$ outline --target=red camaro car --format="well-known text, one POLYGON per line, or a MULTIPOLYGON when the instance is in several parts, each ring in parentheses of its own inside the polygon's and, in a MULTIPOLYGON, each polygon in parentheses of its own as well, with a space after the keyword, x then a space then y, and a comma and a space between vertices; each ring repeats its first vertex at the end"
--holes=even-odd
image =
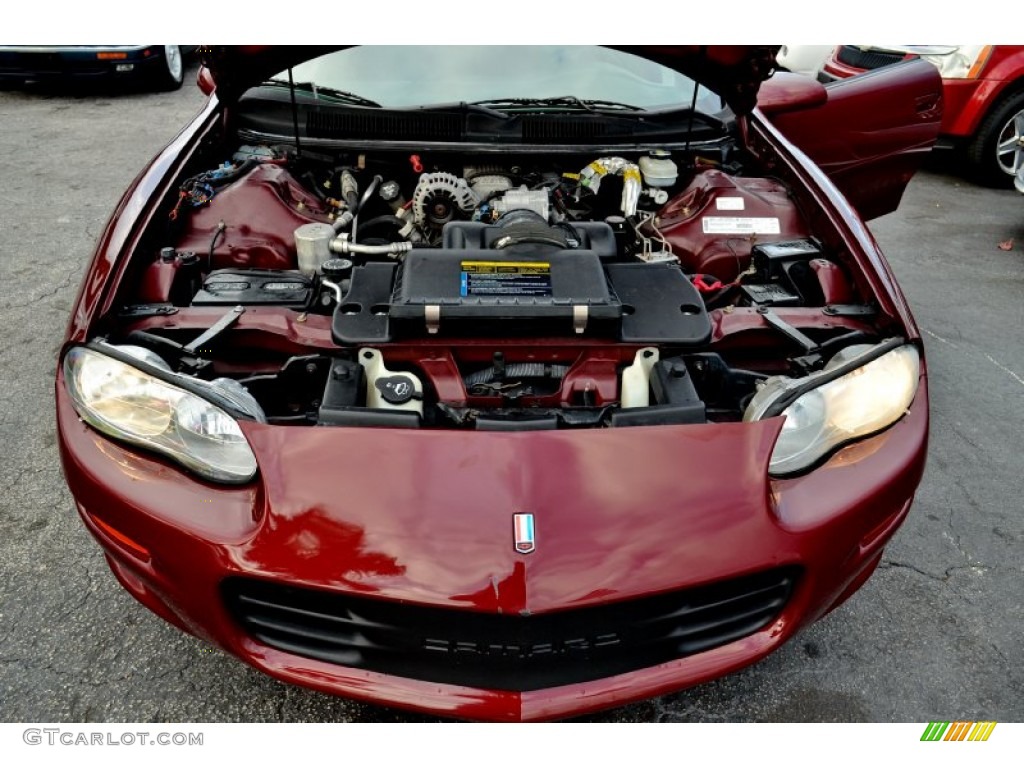
POLYGON ((463 718, 509 720, 560 718, 666 693, 727 674, 762 658, 849 597, 868 579, 909 509, 925 460, 929 408, 920 336, 909 309, 862 218, 893 210, 919 159, 932 147, 941 117, 941 82, 933 66, 919 61, 828 89, 807 78, 773 72, 775 48, 758 46, 456 48, 206 48, 199 83, 211 94, 207 106, 137 178, 109 221, 74 306, 56 375, 56 404, 63 469, 80 514, 123 587, 158 615, 280 679, 344 696, 463 718))

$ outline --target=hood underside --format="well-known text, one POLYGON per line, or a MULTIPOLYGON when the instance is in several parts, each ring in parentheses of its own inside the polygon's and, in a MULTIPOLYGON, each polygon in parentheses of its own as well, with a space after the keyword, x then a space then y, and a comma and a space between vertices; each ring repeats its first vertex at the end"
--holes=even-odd
MULTIPOLYGON (((717 92, 736 114, 747 114, 756 104, 759 85, 774 72, 779 46, 754 45, 718 46, 606 46, 645 58, 672 69, 717 92)), ((212 73, 219 100, 223 103, 233 103, 247 89, 274 75, 300 63, 335 50, 341 50, 353 46, 200 46, 203 65, 212 73)))

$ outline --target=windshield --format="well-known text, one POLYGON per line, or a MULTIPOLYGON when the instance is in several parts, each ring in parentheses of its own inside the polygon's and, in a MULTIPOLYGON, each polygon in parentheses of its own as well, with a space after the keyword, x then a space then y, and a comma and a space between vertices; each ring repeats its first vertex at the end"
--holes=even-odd
MULTIPOLYGON (((648 110, 689 107, 693 96, 694 81, 668 68, 631 54, 598 47, 577 46, 364 46, 333 52, 294 67, 292 76, 305 89, 320 88, 344 91, 385 107, 397 108, 458 102, 494 103, 497 109, 530 109, 531 105, 513 103, 509 100, 555 99, 568 96, 580 101, 612 102, 648 110)), ((697 110, 713 114, 722 110, 721 99, 703 87, 698 90, 697 110)), ((274 80, 288 81, 288 72, 276 74, 274 80)))

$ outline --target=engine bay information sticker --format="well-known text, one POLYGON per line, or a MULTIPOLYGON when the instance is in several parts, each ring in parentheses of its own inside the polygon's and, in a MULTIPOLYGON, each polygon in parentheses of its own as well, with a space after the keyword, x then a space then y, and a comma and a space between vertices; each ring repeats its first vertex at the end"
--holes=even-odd
POLYGON ((778 218, 772 217, 739 217, 717 216, 707 216, 702 219, 703 234, 734 234, 738 235, 759 234, 780 234, 780 223, 778 218))
POLYGON ((716 200, 716 206, 717 210, 723 210, 740 211, 745 210, 745 200, 741 197, 718 197, 716 200))
POLYGON ((460 293, 461 297, 478 296, 533 296, 548 297, 552 296, 550 262, 462 261, 461 266, 461 280, 460 293))

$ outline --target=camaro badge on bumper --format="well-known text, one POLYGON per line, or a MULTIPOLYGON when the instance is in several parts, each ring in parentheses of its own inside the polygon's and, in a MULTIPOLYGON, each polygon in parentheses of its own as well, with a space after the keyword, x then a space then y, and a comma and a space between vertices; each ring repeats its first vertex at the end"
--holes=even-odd
POLYGON ((522 554, 527 554, 532 553, 535 549, 535 538, 534 517, 532 513, 518 513, 514 515, 514 534, 515 550, 522 554))

